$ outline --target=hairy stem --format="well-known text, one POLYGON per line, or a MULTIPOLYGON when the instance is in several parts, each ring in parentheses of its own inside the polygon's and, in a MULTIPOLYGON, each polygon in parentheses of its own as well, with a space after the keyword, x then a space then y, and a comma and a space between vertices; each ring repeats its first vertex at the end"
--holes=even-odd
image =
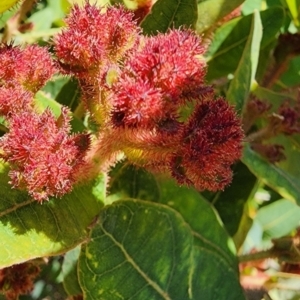
POLYGON ((240 263, 245 262, 247 262, 259 260, 263 260, 269 258, 273 258, 277 256, 277 255, 273 248, 266 250, 264 250, 259 252, 242 255, 239 256, 238 259, 240 263))

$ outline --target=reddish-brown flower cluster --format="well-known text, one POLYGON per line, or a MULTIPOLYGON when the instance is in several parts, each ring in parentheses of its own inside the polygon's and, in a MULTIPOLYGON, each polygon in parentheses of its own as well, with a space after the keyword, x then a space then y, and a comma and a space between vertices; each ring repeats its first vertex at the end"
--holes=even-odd
POLYGON ((36 265, 30 262, 27 262, 22 264, 16 265, 0 270, 0 292, 5 295, 7 300, 13 300, 18 299, 19 295, 27 294, 33 290, 34 286, 34 280, 40 272, 40 268, 36 265))
POLYGON ((2 45, 0 48, 1 67, 0 72, 0 86, 13 87, 17 87, 22 86, 26 90, 34 93, 40 89, 54 73, 55 71, 54 65, 50 56, 46 48, 40 47, 35 45, 31 45, 24 48, 2 45))
POLYGON ((48 109, 40 115, 34 111, 32 96, 47 80, 54 72, 53 64, 47 52, 36 46, 30 46, 22 49, 9 46, 0 48, 0 60, 5 67, 0 71, 0 111, 7 119, 9 130, 0 141, 1 157, 11 164, 10 180, 14 187, 26 188, 36 200, 42 201, 54 196, 61 196, 71 190, 74 183, 79 177, 88 175, 88 171, 92 174, 96 168, 106 166, 115 158, 118 152, 124 152, 132 163, 150 168, 170 172, 181 184, 190 184, 199 189, 221 190, 230 182, 232 175, 230 165, 240 157, 243 135, 240 122, 233 109, 224 99, 215 97, 211 87, 205 85, 205 62, 203 56, 205 49, 201 39, 190 30, 171 30, 166 33, 150 37, 143 36, 134 19, 134 15, 121 7, 98 8, 87 1, 83 8, 75 6, 67 20, 67 28, 55 38, 55 49, 61 72, 77 77, 81 86, 84 104, 94 122, 98 123, 98 130, 91 148, 89 136, 85 134, 70 136, 68 110, 64 107, 58 121, 48 109), (187 106, 194 107, 194 112, 183 116, 182 112, 187 106))
POLYGON ((190 30, 174 30, 151 37, 142 36, 133 19, 133 15, 120 8, 108 8, 105 12, 87 3, 83 9, 75 6, 67 22, 68 28, 55 39, 56 53, 64 72, 77 76, 83 89, 90 91, 85 101, 86 106, 97 123, 105 129, 107 138, 102 138, 102 143, 99 143, 98 156, 101 151, 123 151, 132 163, 169 172, 181 183, 192 184, 199 189, 208 189, 213 190, 222 189, 231 179, 230 165, 240 157, 243 135, 240 122, 234 112, 224 99, 214 100, 212 89, 205 85, 205 63, 203 56, 205 49, 200 38, 190 30), (195 113, 186 121, 182 123, 180 113, 183 105, 196 102, 195 113), (108 23, 111 18, 115 21, 108 23), (104 49, 115 49, 109 51, 104 49))
POLYGON ((49 54, 45 48, 33 45, 22 48, 9 45, 0 45, 0 61, 1 65, 0 74, 0 114, 8 117, 19 112, 32 110, 33 102, 33 94, 39 90, 51 77, 55 71, 55 67, 49 54))
MULTIPOLYGON (((46 49, 36 46, 28 46, 24 48, 3 45, 0 49, 0 62, 2 67, 0 71, 0 114, 5 117, 9 132, 0 139, 0 157, 11 164, 10 174, 11 184, 15 187, 24 188, 38 201, 46 200, 52 196, 60 196, 70 191, 74 182, 75 170, 83 161, 83 154, 88 149, 82 149, 79 136, 69 136, 70 131, 68 109, 63 108, 61 116, 57 121, 49 109, 40 115, 34 109, 34 93, 42 87, 53 74, 55 70, 52 60, 46 49)), ((86 135, 81 135, 87 139, 86 135)))
POLYGON ((175 118, 181 105, 189 100, 200 96, 203 88, 205 69, 205 64, 201 56, 204 51, 201 41, 197 36, 190 31, 184 31, 174 30, 164 34, 160 34, 154 37, 144 37, 142 46, 132 53, 126 62, 117 82, 113 87, 112 100, 113 105, 112 118, 114 126, 123 126, 134 127, 138 126, 152 128, 159 122, 167 118, 175 118))
POLYGON ((200 190, 207 189, 214 191, 224 188, 231 180, 232 174, 230 168, 231 164, 240 157, 242 148, 241 143, 243 136, 241 129, 241 124, 235 113, 226 101, 222 98, 214 100, 208 98, 207 100, 199 104, 185 126, 182 135, 181 143, 177 152, 174 156, 172 168, 172 173, 180 183, 192 184, 200 190))
POLYGON ((252 149, 268 160, 272 163, 275 163, 285 159, 284 145, 274 144, 269 140, 280 134, 287 135, 291 135, 300 132, 300 124, 299 101, 298 99, 294 104, 289 101, 283 102, 275 112, 270 112, 272 105, 266 102, 257 99, 253 99, 248 102, 246 113, 244 115, 244 128, 246 132, 250 129, 257 119, 263 117, 267 123, 266 126, 250 134, 247 138, 251 145, 252 149))
POLYGON ((43 114, 39 115, 29 112, 24 112, 19 114, 11 120, 9 132, 0 141, 0 146, 3 152, 0 156, 11 164, 12 168, 10 172, 11 182, 14 187, 25 187, 34 198, 39 201, 47 200, 50 196, 60 196, 71 191, 74 181, 74 171, 83 161, 83 151, 81 151, 80 146, 76 144, 77 136, 69 136, 70 129, 69 124, 68 110, 63 108, 61 116, 57 121, 48 108, 43 114))
POLYGON ((30 111, 32 108, 33 100, 32 93, 27 90, 26 90, 20 86, 10 87, 9 87, 4 86, 0 87, 0 114, 9 118, 10 117, 17 114, 18 113, 24 111, 30 111))
POLYGON ((278 111, 279 116, 281 116, 281 120, 280 124, 278 128, 278 131, 287 135, 289 135, 300 132, 300 118, 299 107, 292 107, 289 102, 284 102, 280 107, 278 111))
POLYGON ((116 62, 123 57, 126 53, 134 44, 138 35, 139 29, 132 20, 132 15, 124 10, 122 7, 110 7, 100 9, 93 5, 87 4, 82 9, 76 4, 66 21, 68 28, 56 37, 55 42, 56 53, 60 60, 61 65, 68 71, 77 75, 86 72, 92 72, 104 66, 108 63, 116 62))

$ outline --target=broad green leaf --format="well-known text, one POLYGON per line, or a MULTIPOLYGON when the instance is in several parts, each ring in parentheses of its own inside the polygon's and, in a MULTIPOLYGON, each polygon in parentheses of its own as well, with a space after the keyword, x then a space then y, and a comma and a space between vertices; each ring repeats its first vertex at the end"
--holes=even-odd
POLYGON ((204 242, 193 234, 189 227, 179 213, 167 206, 150 202, 134 200, 122 200, 105 207, 101 212, 96 226, 92 230, 89 243, 83 245, 79 260, 79 280, 84 293, 84 299, 142 299, 170 299, 174 300, 199 299, 199 295, 206 300, 226 299, 239 300, 245 299, 240 286, 236 269, 229 267, 228 262, 219 254, 219 250, 204 242), (224 276, 226 276, 226 284, 224 284, 224 276))
POLYGON ((255 218, 261 225, 263 229, 265 237, 269 238, 278 238, 288 234, 293 230, 300 226, 300 207, 295 203, 285 199, 282 199, 275 202, 260 208, 255 218))
MULTIPOLYGON (((220 252, 231 265, 235 265, 235 253, 234 246, 229 247, 231 240, 220 223, 212 206, 194 189, 185 187, 179 187, 173 180, 169 180, 163 177, 159 176, 155 179, 153 175, 147 172, 143 169, 138 168, 132 165, 121 165, 112 172, 108 198, 105 203, 110 203, 117 200, 128 197, 143 200, 152 201, 165 204, 175 209, 183 216, 185 220, 205 241, 209 241, 208 245, 215 244, 213 249, 220 248, 220 252), (211 231, 206 229, 211 223, 215 224, 211 231), (201 219, 198 218, 201 214, 201 219)), ((232 204, 231 199, 226 199, 231 202, 228 206, 232 208, 232 204)))
POLYGON ((253 13, 254 10, 261 10, 262 2, 262 0, 246 0, 242 5, 242 13, 245 15, 249 15, 247 14, 253 13))
POLYGON ((156 201, 159 197, 159 189, 155 177, 144 169, 135 166, 127 163, 123 164, 118 164, 115 168, 110 175, 111 179, 109 183, 110 184, 109 191, 109 195, 106 200, 106 204, 112 203, 114 201, 124 198, 132 198, 150 201, 156 201))
POLYGON ((236 8, 244 2, 244 0, 229 0, 231 1, 223 0, 207 0, 205 1, 201 1, 198 5, 198 18, 196 26, 196 30, 200 33, 206 30, 230 13, 236 8))
POLYGON ((262 26, 260 18, 258 11, 255 11, 253 15, 253 22, 251 27, 251 31, 249 36, 236 72, 234 73, 234 77, 230 84, 229 88, 227 92, 227 98, 231 104, 234 104, 238 113, 242 114, 246 102, 249 94, 251 86, 254 81, 258 62, 260 46, 262 35, 262 26))
POLYGON ((152 7, 151 11, 144 19, 141 24, 142 29, 144 34, 150 35, 154 35, 160 32, 166 32, 170 28, 178 28, 182 26, 189 28, 194 28, 195 24, 197 20, 197 5, 196 0, 158 0, 152 7))
POLYGON ((232 183, 223 191, 216 193, 212 201, 212 203, 218 212, 230 236, 234 236, 238 230, 244 210, 244 206, 249 197, 253 193, 253 189, 256 189, 256 185, 257 179, 249 170, 245 165, 240 162, 233 167, 234 176, 232 183))
MULTIPOLYGON (((226 76, 231 73, 234 73, 239 63, 249 36, 253 18, 253 14, 243 17, 234 19, 226 23, 216 31, 212 42, 206 54, 208 62, 208 68, 207 79, 210 80, 221 77, 226 76)), ((273 41, 280 30, 284 19, 284 11, 279 7, 273 7, 264 11, 260 12, 261 20, 263 28, 263 33, 260 48, 263 49, 273 41)))
POLYGON ((47 7, 43 9, 38 11, 28 18, 28 21, 33 23, 34 25, 34 31, 39 31, 46 30, 50 29, 52 24, 54 20, 54 12, 51 7, 47 6, 47 7))
MULTIPOLYGON (((295 177, 296 178, 300 179, 300 169, 297 162, 300 161, 300 135, 298 134, 294 134, 290 136, 280 136, 274 139, 274 142, 283 145, 285 150, 284 151, 286 158, 285 160, 279 162, 278 165, 284 170, 295 177)), ((300 181, 299 179, 299 183, 300 185, 300 181)))
POLYGON ((49 7, 52 9, 53 13, 52 19, 56 26, 63 26, 64 22, 62 22, 62 19, 65 18, 66 12, 64 9, 65 4, 66 6, 67 0, 48 0, 47 2, 49 7))
POLYGON ((260 223, 254 219, 254 221, 252 218, 252 223, 242 246, 241 250, 241 254, 249 253, 254 250, 252 249, 261 250, 261 248, 265 247, 265 245, 263 245, 263 230, 260 223))
POLYGON ((275 165, 270 163, 264 159, 258 154, 251 149, 249 145, 246 145, 244 149, 242 160, 247 166, 254 175, 255 175, 265 183, 279 193, 283 197, 297 202, 298 205, 300 205, 300 187, 299 180, 275 165))
MULTIPOLYGON (((246 300, 243 290, 239 283, 239 278, 237 272, 231 268, 228 268, 227 264, 221 259, 219 255, 215 255, 215 253, 201 246, 195 246, 193 259, 195 267, 194 271, 194 275, 192 278, 193 296, 193 300, 205 299, 206 300, 246 300)), ((188 300, 189 298, 184 298, 188 300)))
POLYGON ((67 252, 64 256, 62 267, 63 284, 65 289, 68 294, 68 295, 73 296, 82 294, 82 291, 78 281, 77 266, 78 260, 81 248, 82 247, 78 246, 73 249, 67 252))
POLYGON ((292 16, 293 21, 295 25, 295 26, 299 27, 300 25, 299 18, 300 8, 299 10, 300 5, 300 1, 298 0, 285 0, 285 1, 292 16))
POLYGON ((63 10, 62 0, 47 0, 47 4, 44 8, 37 11, 32 14, 28 19, 28 21, 33 23, 34 25, 33 31, 36 32, 45 31, 51 28, 51 26, 55 23, 55 27, 59 27, 64 25, 62 20, 65 16, 65 12, 63 10))
POLYGON ((37 43, 38 40, 48 41, 55 35, 61 32, 61 28, 48 28, 50 29, 35 31, 30 31, 26 33, 16 33, 16 35, 15 35, 17 39, 19 44, 30 44, 37 43))
POLYGON ((18 2, 21 0, 1 0, 0 5, 0 13, 2 13, 7 10, 13 6, 18 2))
MULTIPOLYGON (((13 16, 15 15, 19 7, 18 3, 17 5, 14 6, 8 10, 7 10, 2 13, 0 11, 0 29, 2 29, 5 25, 8 20, 13 16)), ((0 5, 1 7, 1 3, 0 5)))
POLYGON ((50 94, 52 99, 56 99, 57 96, 60 92, 64 85, 68 83, 70 79, 67 76, 63 75, 55 75, 49 80, 43 88, 42 91, 46 93, 46 94, 50 94))
POLYGON ((296 100, 296 96, 291 93, 287 94, 288 93, 281 93, 259 86, 257 86, 252 92, 257 98, 261 100, 271 104, 272 105, 271 109, 272 111, 276 111, 282 103, 286 100, 290 100, 294 101, 296 100))
POLYGON ((265 84, 264 82, 266 82, 266 71, 270 66, 270 57, 272 54, 277 43, 277 40, 275 39, 274 38, 271 42, 266 45, 267 46, 262 47, 262 42, 261 44, 259 58, 258 64, 256 72, 255 80, 258 82, 265 84))
POLYGON ((82 242, 87 236, 86 228, 97 214, 102 206, 101 202, 94 197, 91 191, 92 187, 92 183, 74 188, 73 192, 59 199, 52 199, 48 202, 41 204, 29 197, 27 193, 12 188, 8 183, 9 179, 7 173, 7 169, 4 165, 0 165, 0 183, 1 187, 0 194, 1 201, 0 206, 0 233, 1 237, 0 246, 1 250, 0 255, 0 268, 23 262, 34 258, 55 255, 65 252, 82 242))
POLYGON ((279 82, 278 83, 281 87, 283 86, 286 90, 287 88, 296 86, 300 84, 300 74, 299 70, 300 66, 300 57, 298 56, 294 57, 296 58, 291 59, 291 60, 288 65, 288 69, 285 71, 281 77, 279 82))
MULTIPOLYGON (((53 113, 56 117, 60 117, 62 105, 56 101, 43 91, 40 91, 36 93, 35 98, 35 106, 39 112, 43 112, 46 108, 50 108, 53 113)), ((72 131, 75 132, 81 132, 85 130, 86 129, 82 121, 77 118, 73 117, 71 121, 72 131)))
MULTIPOLYGON (((235 255, 235 249, 232 241, 225 230, 213 208, 197 191, 191 188, 184 187, 180 187, 172 180, 168 180, 161 178, 158 182, 160 186, 161 196, 159 201, 170 206, 179 212, 192 229, 195 241, 194 254, 195 275, 192 279, 192 287, 193 299, 198 299, 199 295, 205 299, 244 299, 243 293, 239 283, 237 272, 237 261, 235 255), (225 276, 227 280, 225 285, 223 281, 225 276)), ((228 206, 232 208, 232 204, 228 198, 228 206)))
POLYGON ((161 203, 166 204, 179 212, 192 229, 194 237, 197 242, 196 244, 209 250, 214 252, 214 255, 219 257, 219 260, 228 265, 228 268, 236 269, 235 248, 231 239, 224 228, 212 206, 203 196, 193 188, 179 187, 174 181, 161 178, 158 182, 160 187, 161 195, 158 201, 161 203))
POLYGON ((63 105, 67 105, 69 107, 74 111, 78 106, 80 102, 80 89, 78 85, 78 82, 74 79, 69 79, 61 88, 55 98, 55 100, 63 105))
POLYGON ((53 113, 56 117, 59 117, 61 113, 61 109, 62 105, 57 102, 53 99, 49 95, 42 91, 40 91, 35 94, 35 106, 38 112, 39 110, 40 114, 42 112, 47 108, 50 108, 53 113))
POLYGON ((105 207, 100 213, 98 221, 91 233, 90 242, 84 245, 79 259, 79 280, 84 293, 84 299, 153 299, 188 299, 189 279, 193 271, 191 263, 193 248, 193 237, 190 229, 179 214, 170 208, 153 203, 142 201, 124 200, 105 207))

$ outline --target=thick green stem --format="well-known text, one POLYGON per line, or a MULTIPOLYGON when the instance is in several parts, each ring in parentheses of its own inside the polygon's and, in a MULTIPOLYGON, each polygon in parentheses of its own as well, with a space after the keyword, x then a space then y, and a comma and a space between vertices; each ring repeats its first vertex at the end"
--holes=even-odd
POLYGON ((269 258, 273 258, 277 256, 276 253, 272 247, 271 249, 265 250, 259 252, 242 255, 239 256, 238 259, 240 263, 254 261, 259 260, 263 260, 269 258))

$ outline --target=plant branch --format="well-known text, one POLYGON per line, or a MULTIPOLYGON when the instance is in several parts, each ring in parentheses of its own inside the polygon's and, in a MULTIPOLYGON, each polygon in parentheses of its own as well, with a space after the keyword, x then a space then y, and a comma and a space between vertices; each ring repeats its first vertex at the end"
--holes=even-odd
POLYGON ((15 33, 19 32, 21 22, 25 19, 26 15, 32 8, 32 7, 36 1, 37 0, 24 0, 16 14, 9 19, 6 23, 5 29, 3 34, 2 41, 4 43, 8 43, 12 38, 15 33))
POLYGON ((288 65, 292 57, 295 57, 292 55, 288 55, 282 62, 278 63, 276 63, 274 67, 272 69, 269 76, 265 79, 264 87, 268 88, 272 88, 273 86, 276 82, 287 69, 288 67, 288 65))
POLYGON ((259 260, 263 260, 268 258, 272 258, 276 257, 276 253, 272 247, 271 249, 265 250, 259 252, 242 255, 239 256, 238 259, 240 263, 254 261, 259 260))

